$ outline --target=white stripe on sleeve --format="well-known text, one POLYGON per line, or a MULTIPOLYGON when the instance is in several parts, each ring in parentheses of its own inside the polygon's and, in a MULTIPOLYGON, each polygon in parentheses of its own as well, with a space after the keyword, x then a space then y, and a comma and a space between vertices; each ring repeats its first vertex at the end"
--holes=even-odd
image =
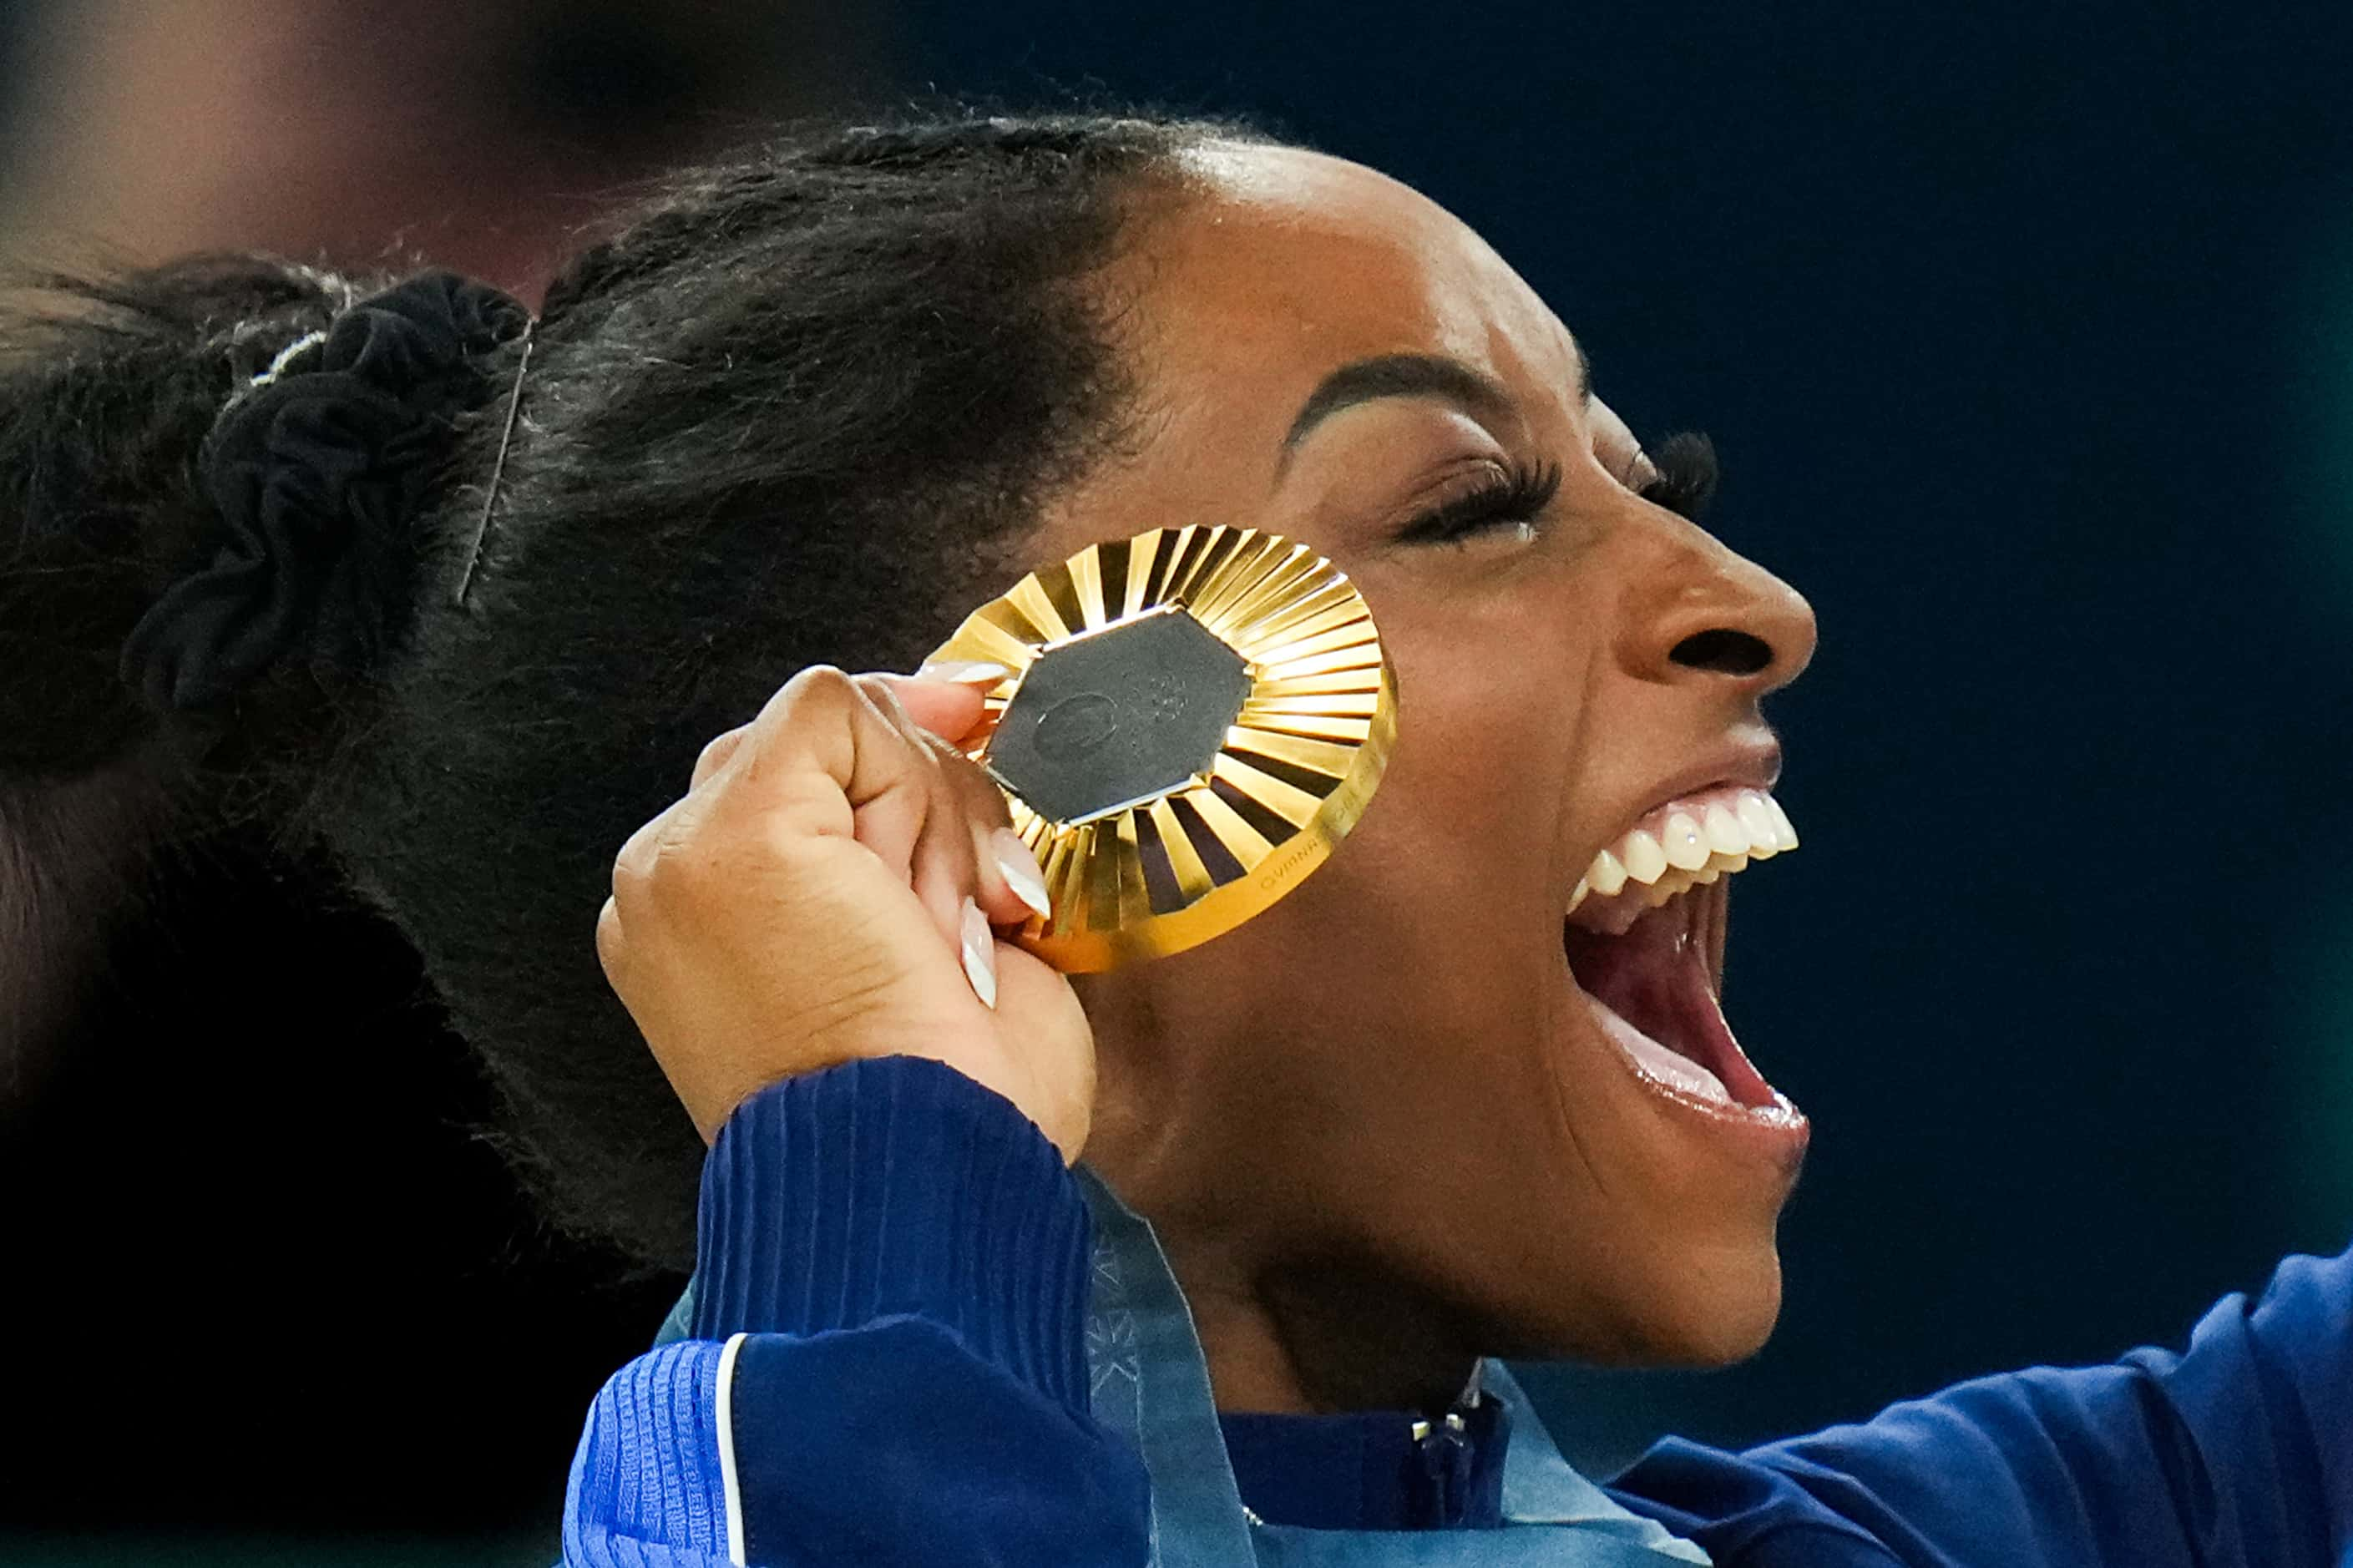
POLYGON ((739 1331, 725 1342, 716 1373, 716 1420, 719 1458, 723 1482, 728 1562, 737 1568, 747 1568, 741 1491, 732 1424, 732 1387, 737 1358, 748 1334, 739 1331))

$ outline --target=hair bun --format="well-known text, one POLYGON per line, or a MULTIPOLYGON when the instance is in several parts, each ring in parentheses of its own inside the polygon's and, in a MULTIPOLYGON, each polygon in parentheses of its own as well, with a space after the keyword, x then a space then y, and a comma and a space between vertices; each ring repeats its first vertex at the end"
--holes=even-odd
POLYGON ((155 711, 172 713, 211 708, 235 694, 322 624, 322 606, 333 603, 350 611, 332 617, 337 647, 321 649, 343 665, 364 665, 406 621, 416 553, 407 535, 443 460, 455 416, 484 400, 479 356, 524 332, 531 316, 522 302, 489 285, 431 271, 350 307, 316 341, 300 342, 223 410, 206 443, 203 477, 227 533, 211 564, 173 584, 139 621, 121 647, 121 675, 155 711))

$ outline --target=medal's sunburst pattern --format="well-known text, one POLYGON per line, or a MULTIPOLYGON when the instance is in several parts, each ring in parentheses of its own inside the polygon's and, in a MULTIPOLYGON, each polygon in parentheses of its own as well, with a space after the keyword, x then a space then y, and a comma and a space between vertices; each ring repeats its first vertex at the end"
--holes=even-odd
POLYGON ((1008 797, 1013 824, 1044 868, 1053 916, 1029 921, 1018 940, 1065 972, 1093 971, 1197 945, 1263 910, 1323 861, 1357 821, 1381 777, 1395 739, 1396 684, 1367 607, 1347 576, 1305 545, 1253 530, 1187 525, 1092 547, 1033 574, 972 615, 932 658, 999 662, 1015 671, 986 693, 987 715, 966 746, 986 767, 997 727, 1039 659, 1078 642, 1182 610, 1240 658, 1248 688, 1215 755, 1173 787, 1068 821, 1047 817, 992 767, 1008 797))

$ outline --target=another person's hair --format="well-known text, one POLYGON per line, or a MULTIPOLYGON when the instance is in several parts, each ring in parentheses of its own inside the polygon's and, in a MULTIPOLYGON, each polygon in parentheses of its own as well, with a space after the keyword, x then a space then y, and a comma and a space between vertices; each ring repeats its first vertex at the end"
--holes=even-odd
MULTIPOLYGON (((325 851, 355 892, 406 934, 457 1029, 480 1052, 509 1110, 504 1142, 558 1222, 659 1265, 690 1264, 700 1143, 598 969, 592 932, 619 845, 680 794, 702 742, 751 716, 778 684, 808 663, 911 668, 981 590, 1026 565, 1018 542, 1044 500, 1130 436, 1134 403, 1113 301, 1091 285, 1152 193, 1181 185, 1181 153, 1235 128, 1183 120, 1064 116, 939 121, 798 134, 738 164, 689 174, 558 276, 541 310, 480 562, 459 606, 523 345, 512 338, 478 355, 484 394, 454 409, 422 509, 389 540, 355 540, 304 641, 227 700, 194 713, 159 711, 117 669, 127 634, 165 591, 212 563, 226 536, 201 471, 222 408, 285 351, 396 279, 346 278, 258 257, 206 258, 99 281, 54 282, 0 317, 0 934, 26 955, 129 884, 121 847, 256 826, 286 855, 325 851)), ((28 1028, 41 975, 27 963, 0 1004, 28 1028)))

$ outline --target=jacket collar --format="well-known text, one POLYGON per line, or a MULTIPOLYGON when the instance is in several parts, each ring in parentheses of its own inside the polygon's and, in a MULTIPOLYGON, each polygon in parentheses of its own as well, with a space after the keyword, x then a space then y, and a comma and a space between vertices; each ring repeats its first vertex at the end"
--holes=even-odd
POLYGON ((1083 1163, 1074 1170, 1092 1213, 1096 1237, 1086 1339, 1095 1419, 1131 1438, 1144 1458, 1153 1485, 1155 1568, 1231 1568, 1235 1564, 1347 1564, 1371 1568, 1463 1562, 1504 1567, 1514 1563, 1641 1568, 1709 1563, 1702 1550, 1624 1509, 1567 1464, 1505 1365, 1491 1357, 1478 1364, 1481 1394, 1502 1402, 1511 1432, 1503 1480, 1504 1534, 1522 1533, 1509 1543, 1493 1531, 1342 1531, 1301 1530, 1256 1522, 1243 1509, 1218 1419, 1192 1316, 1151 1228, 1083 1163))
MULTIPOLYGON (((1567 1464, 1505 1364, 1491 1357, 1479 1363, 1474 1382, 1482 1399, 1499 1401, 1510 1433, 1505 1457, 1500 1531, 1324 1531, 1264 1524, 1244 1510, 1231 1468, 1191 1313, 1148 1222, 1130 1210, 1083 1163, 1073 1170, 1090 1207, 1096 1233, 1086 1334, 1092 1415, 1133 1443, 1144 1458, 1152 1485, 1153 1568, 1654 1568, 1711 1562, 1700 1548, 1623 1508, 1567 1464)), ((691 1280, 656 1336, 658 1345, 690 1336, 694 1287, 691 1280)))

